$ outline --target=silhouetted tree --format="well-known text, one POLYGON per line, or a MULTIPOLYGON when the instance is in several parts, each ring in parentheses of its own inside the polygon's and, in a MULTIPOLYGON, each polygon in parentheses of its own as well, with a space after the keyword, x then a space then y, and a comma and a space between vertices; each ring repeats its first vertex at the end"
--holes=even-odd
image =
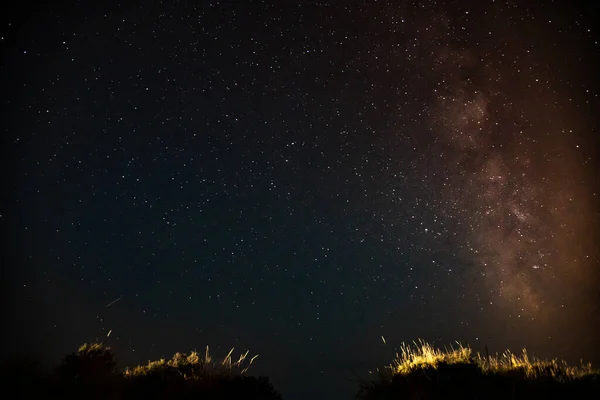
POLYGON ((98 343, 86 344, 79 347, 78 352, 68 355, 57 369, 58 389, 63 396, 71 396, 78 397, 84 394, 88 398, 107 398, 111 392, 115 390, 119 379, 116 369, 117 363, 115 357, 110 348, 98 343))

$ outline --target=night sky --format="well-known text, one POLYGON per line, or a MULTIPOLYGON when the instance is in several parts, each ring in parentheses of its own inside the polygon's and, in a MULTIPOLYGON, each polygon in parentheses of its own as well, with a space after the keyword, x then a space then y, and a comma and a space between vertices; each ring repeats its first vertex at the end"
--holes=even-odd
POLYGON ((442 347, 457 341, 492 352, 526 348, 536 356, 600 362, 600 334, 595 326, 600 310, 598 113, 600 109, 598 9, 575 2, 468 1, 248 2, 189 1, 59 2, 51 7, 26 2, 17 9, 2 8, 0 81, 2 94, 2 355, 33 354, 51 366, 84 342, 107 339, 123 366, 209 346, 214 356, 225 356, 231 347, 259 355, 251 374, 269 376, 286 400, 351 398, 358 386, 351 380, 391 361, 398 344, 422 338, 442 347))

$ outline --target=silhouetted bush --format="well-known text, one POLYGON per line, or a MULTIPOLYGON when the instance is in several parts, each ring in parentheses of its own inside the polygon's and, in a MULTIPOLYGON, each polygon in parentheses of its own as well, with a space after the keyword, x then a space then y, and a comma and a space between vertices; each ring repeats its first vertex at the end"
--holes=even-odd
POLYGON ((598 371, 593 370, 589 364, 576 367, 569 366, 556 360, 548 361, 529 358, 525 350, 522 356, 517 356, 509 352, 491 357, 483 357, 479 354, 473 355, 470 348, 462 346, 456 349, 442 351, 433 348, 421 340, 413 346, 402 345, 400 351, 390 366, 378 371, 373 380, 361 382, 356 398, 362 400, 385 400, 420 399, 424 400, 445 399, 513 399, 554 398, 600 399, 600 375, 598 371))
POLYGON ((241 355, 235 362, 232 358, 233 348, 222 361, 213 361, 207 349, 202 357, 196 352, 188 354, 176 353, 171 360, 162 359, 126 369, 122 372, 117 371, 117 361, 110 348, 100 344, 83 344, 78 351, 67 356, 52 374, 42 374, 34 361, 27 359, 14 360, 2 366, 1 377, 12 398, 108 399, 115 400, 143 399, 212 400, 281 400, 281 397, 267 378, 244 376, 248 368, 257 356, 247 360, 248 352, 241 355))
POLYGON ((125 392, 128 398, 161 399, 167 398, 186 399, 225 399, 280 400, 280 396, 267 378, 246 377, 244 374, 257 356, 247 360, 248 352, 244 353, 234 362, 232 356, 233 348, 221 362, 213 361, 207 347, 205 352, 202 356, 196 352, 188 354, 176 353, 171 360, 162 359, 128 369, 124 372, 125 392))
MULTIPOLYGON (((2 365, 0 371, 2 386, 12 399, 39 399, 44 398, 114 400, 281 400, 281 396, 266 377, 252 377, 244 375, 256 357, 248 358, 248 351, 235 361, 232 357, 233 348, 221 362, 213 360, 207 349, 202 356, 196 352, 175 354, 170 360, 162 359, 118 371, 116 358, 109 347, 97 343, 84 345, 64 359, 53 373, 43 374, 35 360, 26 358, 16 359, 2 365)), ((390 366, 376 371, 371 380, 361 382, 356 398, 360 400, 445 399, 528 399, 537 398, 600 399, 600 373, 592 369, 590 365, 570 366, 556 360, 547 361, 530 358, 525 351, 520 357, 508 352, 499 356, 483 357, 465 346, 444 351, 438 350, 423 342, 411 346, 403 345, 390 366)))
POLYGON ((90 344, 86 343, 79 348, 78 351, 67 356, 57 370, 59 378, 70 383, 74 382, 91 383, 103 382, 112 378, 116 375, 116 367, 117 363, 113 354, 110 348, 98 343, 90 344))
POLYGON ((113 398, 117 390, 119 375, 116 369, 117 363, 115 357, 110 348, 98 343, 86 344, 81 345, 78 351, 67 356, 58 367, 54 376, 55 394, 65 398, 82 398, 82 396, 95 399, 106 398, 113 398))

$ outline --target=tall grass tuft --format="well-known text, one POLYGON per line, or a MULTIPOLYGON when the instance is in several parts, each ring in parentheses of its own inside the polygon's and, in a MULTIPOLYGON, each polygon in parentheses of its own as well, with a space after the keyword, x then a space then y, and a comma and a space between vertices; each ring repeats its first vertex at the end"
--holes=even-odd
POLYGON ((185 379, 231 379, 237 376, 243 376, 248 370, 258 355, 253 356, 248 360, 249 351, 244 352, 234 362, 233 354, 234 348, 220 361, 215 361, 210 353, 207 345, 203 355, 195 351, 188 354, 184 353, 175 353, 173 357, 169 360, 162 358, 155 361, 150 361, 145 365, 141 365, 125 369, 124 374, 126 377, 153 376, 159 375, 163 376, 167 374, 176 374, 185 379))
POLYGON ((520 356, 509 351, 491 356, 474 353, 471 348, 458 343, 442 350, 435 348, 421 339, 410 344, 402 343, 391 364, 373 372, 370 380, 361 381, 356 399, 367 400, 392 399, 398 400, 411 398, 430 399, 483 399, 528 399, 532 396, 549 396, 560 395, 576 398, 600 398, 600 371, 594 370, 590 364, 581 364, 577 366, 570 366, 566 362, 557 360, 542 360, 530 356, 524 348, 520 356))

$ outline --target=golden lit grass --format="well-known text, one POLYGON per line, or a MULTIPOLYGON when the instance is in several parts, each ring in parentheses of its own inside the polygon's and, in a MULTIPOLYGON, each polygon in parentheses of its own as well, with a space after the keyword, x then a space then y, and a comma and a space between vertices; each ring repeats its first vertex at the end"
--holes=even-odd
POLYGON ((502 355, 496 355, 492 357, 484 357, 478 354, 476 360, 482 371, 489 374, 520 375, 528 379, 551 378, 561 381, 566 381, 580 379, 585 377, 598 375, 600 371, 593 369, 591 363, 585 364, 581 363, 577 366, 570 366, 564 361, 556 359, 548 360, 543 360, 533 357, 530 358, 525 348, 520 356, 506 350, 502 355))
POLYGON ((33 375, 28 371, 15 369, 11 375, 2 370, 4 376, 13 376, 16 391, 21 392, 23 398, 49 398, 80 399, 92 398, 97 399, 190 399, 195 398, 212 399, 253 398, 281 400, 281 396, 266 377, 254 377, 244 375, 258 356, 249 356, 248 350, 235 358, 233 348, 221 359, 214 359, 207 346, 205 352, 175 353, 171 359, 163 358, 119 371, 116 367, 116 358, 110 347, 106 346, 101 342, 81 345, 77 351, 67 356, 53 373, 33 375), (26 381, 27 376, 34 377, 26 381))
POLYGON ((249 350, 242 354, 235 361, 232 357, 234 347, 230 350, 226 357, 219 361, 214 360, 209 352, 209 347, 207 346, 203 356, 195 351, 188 354, 182 353, 175 353, 171 360, 161 359, 154 361, 150 361, 145 365, 141 365, 126 369, 124 373, 125 377, 136 377, 170 373, 176 373, 185 379, 228 378, 245 374, 250 366, 259 355, 255 355, 248 360, 249 350))
POLYGON ((565 381, 598 375, 600 371, 593 369, 591 365, 582 363, 578 366, 569 366, 566 362, 555 359, 549 360, 542 360, 528 355, 525 348, 520 356, 509 351, 505 351, 502 355, 485 356, 478 353, 474 354, 471 348, 458 343, 456 347, 452 346, 443 350, 435 348, 421 339, 411 344, 402 343, 391 365, 385 367, 386 372, 379 370, 380 376, 408 375, 416 371, 430 369, 437 369, 441 364, 445 367, 463 365, 475 365, 479 373, 491 375, 506 375, 530 379, 551 378, 561 381, 565 381))
POLYGON ((444 351, 434 348, 426 342, 420 340, 411 346, 404 343, 401 344, 399 353, 397 353, 392 363, 389 367, 393 374, 407 374, 419 369, 430 368, 436 368, 443 363, 449 365, 463 363, 473 363, 471 348, 460 345, 457 349, 452 348, 444 351))
POLYGON ((391 364, 382 369, 378 369, 373 379, 360 382, 360 387, 356 399, 367 400, 420 398, 425 399, 462 399, 466 398, 507 399, 529 399, 533 396, 544 397, 559 395, 563 398, 600 399, 600 371, 594 370, 589 363, 571 367, 563 361, 555 360, 542 360, 529 356, 525 349, 520 356, 508 351, 500 355, 486 356, 473 352, 471 348, 460 344, 443 350, 435 348, 422 340, 409 344, 402 343, 391 364))

